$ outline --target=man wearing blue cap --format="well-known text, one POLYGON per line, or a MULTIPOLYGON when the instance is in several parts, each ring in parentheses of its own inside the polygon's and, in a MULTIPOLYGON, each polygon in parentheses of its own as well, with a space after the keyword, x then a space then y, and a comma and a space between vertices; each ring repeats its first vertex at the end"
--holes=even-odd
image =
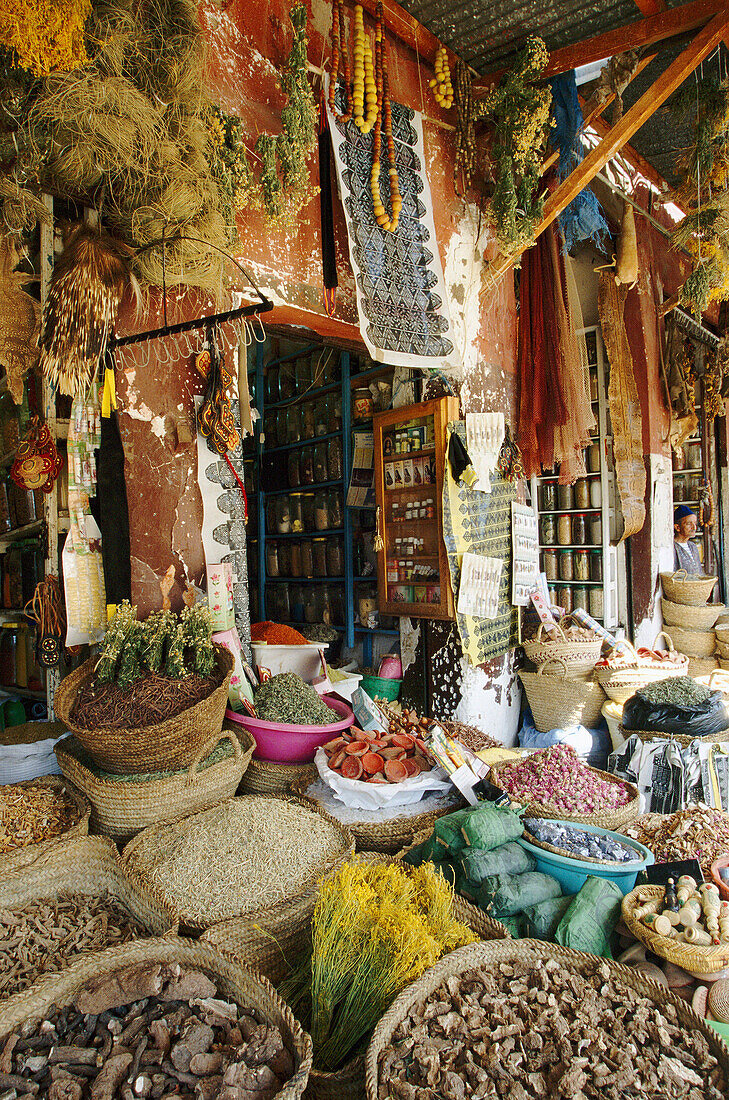
POLYGON ((691 574, 703 573, 697 545, 691 541, 697 530, 697 516, 688 506, 681 504, 674 511, 674 565, 676 570, 682 569, 691 574))

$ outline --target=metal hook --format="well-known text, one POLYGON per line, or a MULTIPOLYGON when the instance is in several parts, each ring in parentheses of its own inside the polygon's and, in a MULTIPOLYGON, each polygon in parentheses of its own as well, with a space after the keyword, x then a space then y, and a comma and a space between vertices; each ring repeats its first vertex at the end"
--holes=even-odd
POLYGON ((253 316, 253 320, 251 323, 251 330, 256 343, 263 344, 267 338, 265 330, 259 313, 255 313, 253 316), (256 335, 255 328, 253 323, 256 319, 259 323, 261 335, 261 340, 256 335))

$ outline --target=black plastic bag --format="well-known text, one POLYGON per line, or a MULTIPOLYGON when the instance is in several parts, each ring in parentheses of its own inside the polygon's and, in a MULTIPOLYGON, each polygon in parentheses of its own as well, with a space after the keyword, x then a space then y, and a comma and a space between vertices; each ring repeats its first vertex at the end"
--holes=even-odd
POLYGON ((708 700, 691 707, 679 706, 667 703, 659 704, 651 702, 638 693, 629 698, 624 705, 622 723, 624 730, 654 731, 681 734, 693 737, 700 737, 719 732, 729 728, 729 710, 720 691, 712 691, 708 700))

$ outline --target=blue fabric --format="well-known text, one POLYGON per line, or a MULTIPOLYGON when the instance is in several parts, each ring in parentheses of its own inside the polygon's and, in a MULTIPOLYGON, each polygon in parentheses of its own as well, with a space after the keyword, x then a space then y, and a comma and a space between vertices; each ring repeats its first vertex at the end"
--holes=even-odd
MULTIPOLYGON (((578 96, 574 70, 554 77, 550 82, 552 93, 552 123, 551 142, 559 148, 559 180, 563 181, 581 161, 583 157, 579 136, 583 126, 583 118, 578 96)), ((579 242, 590 240, 602 251, 606 252, 605 238, 609 236, 609 229, 600 205, 594 193, 588 187, 581 191, 559 217, 559 224, 563 237, 565 250, 569 253, 579 242)))
POLYGON ((568 744, 592 767, 605 770, 608 756, 612 749, 612 742, 605 722, 592 731, 581 725, 555 729, 545 733, 537 731, 533 724, 531 712, 524 704, 523 724, 518 734, 518 745, 527 748, 547 748, 560 743, 568 744))

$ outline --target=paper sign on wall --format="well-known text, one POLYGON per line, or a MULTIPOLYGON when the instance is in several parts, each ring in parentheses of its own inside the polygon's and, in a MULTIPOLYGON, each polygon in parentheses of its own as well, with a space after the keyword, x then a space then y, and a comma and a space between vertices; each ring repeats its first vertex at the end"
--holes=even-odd
POLYGON ((530 594, 536 583, 539 573, 539 556, 538 523, 536 514, 531 507, 512 501, 512 602, 513 606, 527 606, 530 601, 530 594))

